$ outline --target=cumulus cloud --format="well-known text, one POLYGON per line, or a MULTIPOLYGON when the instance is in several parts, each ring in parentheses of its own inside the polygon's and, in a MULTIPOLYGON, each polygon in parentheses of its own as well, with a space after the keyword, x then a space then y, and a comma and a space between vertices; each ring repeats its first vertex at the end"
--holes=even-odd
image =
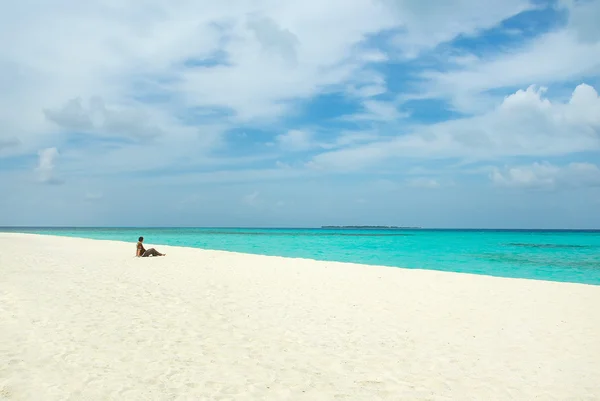
MULTIPOLYGON (((180 3, 156 0, 149 6, 140 7, 135 1, 125 0, 117 6, 104 0, 92 0, 84 9, 62 1, 51 6, 26 1, 5 6, 0 14, 0 36, 11 41, 1 41, 0 64, 0 123, 5 131, 14 133, 24 145, 11 152, 33 153, 51 141, 57 143, 75 132, 141 141, 167 135, 158 158, 154 155, 144 164, 156 168, 154 160, 177 162, 191 158, 188 149, 205 154, 220 144, 218 135, 243 123, 272 122, 292 110, 296 101, 308 99, 332 88, 343 90, 366 66, 386 59, 380 51, 363 46, 367 36, 396 25, 387 8, 369 0, 331 1, 324 6, 316 1, 272 3, 268 1, 219 3, 207 1, 180 3), (215 123, 223 125, 217 130, 213 129, 215 123)), ((137 155, 155 153, 151 148, 127 147, 115 152, 119 164, 131 168, 137 155)))
POLYGON ((534 163, 530 165, 510 167, 502 169, 495 168, 490 175, 490 178, 494 184, 498 186, 518 188, 551 189, 571 187, 600 186, 600 169, 597 165, 589 163, 572 163, 561 166, 556 165, 546 162, 541 163, 534 163))
POLYGON ((59 155, 58 150, 54 147, 44 149, 38 152, 38 164, 36 170, 38 177, 39 182, 46 184, 58 185, 63 183, 63 181, 56 177, 56 160, 59 155))
MULTIPOLYGON (((424 7, 410 1, 335 0, 324 3, 314 0, 301 2, 239 1, 224 3, 205 1, 174 3, 164 0, 153 0, 150 6, 141 7, 136 1, 124 0, 118 6, 105 0, 94 0, 86 3, 90 7, 73 7, 71 3, 61 2, 50 5, 25 0, 4 7, 0 17, 0 37, 12 39, 1 42, 0 73, 3 90, 0 100, 0 121, 3 126, 14 126, 27 143, 39 141, 37 136, 54 131, 48 120, 65 129, 90 129, 90 116, 75 99, 103 98, 107 105, 126 105, 128 110, 138 110, 141 104, 147 113, 135 117, 139 123, 158 114, 168 114, 170 124, 161 125, 162 132, 170 132, 183 110, 216 110, 228 112, 231 122, 246 122, 280 117, 290 110, 295 99, 306 99, 333 88, 349 87, 369 65, 387 60, 388 55, 366 44, 371 36, 388 30, 401 29, 405 46, 431 47, 458 36, 491 26, 530 6, 526 0, 513 0, 483 7, 478 0, 464 0, 441 13, 430 13, 430 6, 424 7)), ((360 88, 367 97, 384 91, 381 81, 360 88)), ((135 136, 148 132, 147 127, 137 129, 121 122, 118 128, 135 136)), ((442 1, 435 7, 447 7, 442 1)))
POLYGON ((313 158, 312 164, 327 169, 358 169, 395 158, 451 158, 473 160, 486 160, 507 156, 555 156, 600 149, 600 98, 594 88, 582 83, 573 92, 569 102, 552 102, 544 97, 545 89, 531 86, 524 90, 520 90, 505 98, 495 109, 481 116, 459 119, 426 126, 415 127, 411 133, 351 148, 322 153, 313 158))
MULTIPOLYGON (((534 0, 427 2, 411 0, 307 0, 303 2, 260 0, 174 2, 154 0, 148 2, 89 0, 84 8, 65 1, 49 3, 25 0, 4 4, 0 16, 0 172, 15 183, 33 167, 22 162, 41 150, 36 175, 42 183, 60 183, 59 177, 68 177, 68 184, 60 190, 72 194, 69 199, 94 198, 97 187, 114 194, 134 181, 151 187, 154 193, 188 192, 191 186, 214 187, 214 199, 230 190, 230 205, 261 200, 242 182, 251 181, 265 185, 284 187, 291 179, 303 184, 293 189, 306 194, 309 183, 324 179, 334 198, 349 180, 325 176, 332 171, 357 171, 371 175, 374 180, 386 174, 396 177, 395 188, 429 198, 426 193, 408 186, 447 189, 445 183, 451 180, 438 164, 478 162, 501 165, 506 157, 522 156, 555 162, 552 157, 599 150, 599 95, 592 85, 600 75, 599 40, 594 18, 599 2, 564 1, 570 19, 543 32, 531 30, 504 43, 482 39, 475 55, 463 44, 492 28, 502 30, 501 22, 527 9, 542 8, 546 19, 555 6, 534 0), (443 122, 449 108, 468 113, 443 122), (564 85, 577 86, 568 100, 561 98, 564 85), (403 99, 435 99, 406 105, 403 99), (415 164, 426 167, 428 171, 410 172, 415 164)), ((512 167, 498 170, 498 182, 526 181, 527 173, 509 172, 512 167)), ((560 179, 538 167, 535 177, 560 179)), ((288 208, 296 196, 276 195, 288 208)), ((122 210, 111 196, 101 203, 122 210)), ((535 11, 522 16, 531 22, 539 16, 535 11)), ((326 201, 312 197, 315 207, 326 201)), ((346 199, 359 199, 362 195, 353 193, 346 199)), ((354 188, 361 178, 347 185, 354 188)), ((255 213, 261 208, 244 208, 255 213)), ((11 206, 19 210, 18 199, 11 206)))
MULTIPOLYGON (((584 81, 600 74, 600 36, 597 21, 600 16, 600 1, 577 1, 569 3, 566 7, 569 18, 567 25, 535 37, 531 40, 498 52, 491 52, 486 56, 474 57, 466 64, 442 70, 425 70, 421 75, 425 84, 419 87, 417 97, 445 98, 451 100, 457 110, 469 113, 482 109, 480 103, 485 102, 488 91, 511 87, 521 87, 536 83, 547 85, 567 81, 584 81)), ((481 5, 487 7, 487 3, 481 1, 481 5)))
POLYGON ((145 113, 141 109, 123 108, 119 110, 106 108, 102 98, 96 97, 91 99, 87 108, 82 103, 81 98, 70 99, 62 108, 43 110, 46 118, 68 132, 83 133, 89 133, 114 136, 120 136, 141 139, 150 139, 163 134, 162 130, 151 122, 154 117, 145 113))
POLYGON ((508 55, 497 56, 492 59, 483 59, 479 62, 470 64, 467 68, 445 72, 426 72, 422 76, 430 81, 427 89, 435 96, 452 96, 483 92, 488 90, 506 87, 528 85, 533 82, 553 83, 573 79, 582 79, 596 75, 600 66, 600 42, 592 43, 579 43, 572 32, 560 31, 549 34, 537 39, 526 48, 508 55))

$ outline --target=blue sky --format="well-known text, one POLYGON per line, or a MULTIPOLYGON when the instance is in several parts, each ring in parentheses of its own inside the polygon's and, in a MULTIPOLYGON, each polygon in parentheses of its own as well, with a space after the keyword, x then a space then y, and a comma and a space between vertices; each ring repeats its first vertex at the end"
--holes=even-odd
POLYGON ((599 228, 600 219, 600 0, 502 1, 331 0, 195 2, 93 0, 82 3, 26 0, 0 6, 0 205, 0 225, 185 226, 316 226, 334 224, 386 224, 431 227, 565 228, 599 228))

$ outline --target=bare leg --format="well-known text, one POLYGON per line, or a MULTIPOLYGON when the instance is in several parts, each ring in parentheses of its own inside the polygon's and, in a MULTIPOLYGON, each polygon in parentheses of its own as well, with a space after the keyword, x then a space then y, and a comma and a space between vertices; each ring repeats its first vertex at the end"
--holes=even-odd
POLYGON ((165 256, 165 254, 162 254, 157 251, 153 248, 150 248, 143 253, 142 257, 155 256, 165 256))

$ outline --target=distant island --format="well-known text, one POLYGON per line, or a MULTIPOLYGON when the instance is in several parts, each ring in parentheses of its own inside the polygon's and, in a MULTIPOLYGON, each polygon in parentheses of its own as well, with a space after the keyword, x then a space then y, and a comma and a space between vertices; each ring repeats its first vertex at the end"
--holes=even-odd
POLYGON ((379 226, 359 225, 357 226, 321 226, 322 229, 412 229, 410 230, 417 229, 421 229, 421 227, 413 227, 391 226, 379 226))

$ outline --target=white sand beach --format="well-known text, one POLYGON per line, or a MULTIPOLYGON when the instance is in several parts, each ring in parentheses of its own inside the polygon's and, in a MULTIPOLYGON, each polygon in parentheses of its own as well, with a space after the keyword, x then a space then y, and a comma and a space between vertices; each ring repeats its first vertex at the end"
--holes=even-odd
POLYGON ((497 278, 472 275, 271 257, 145 244, 169 255, 165 257, 135 258, 135 239, 130 243, 20 234, 0 234, 0 400, 311 400, 562 400, 600 400, 600 286, 497 278))

